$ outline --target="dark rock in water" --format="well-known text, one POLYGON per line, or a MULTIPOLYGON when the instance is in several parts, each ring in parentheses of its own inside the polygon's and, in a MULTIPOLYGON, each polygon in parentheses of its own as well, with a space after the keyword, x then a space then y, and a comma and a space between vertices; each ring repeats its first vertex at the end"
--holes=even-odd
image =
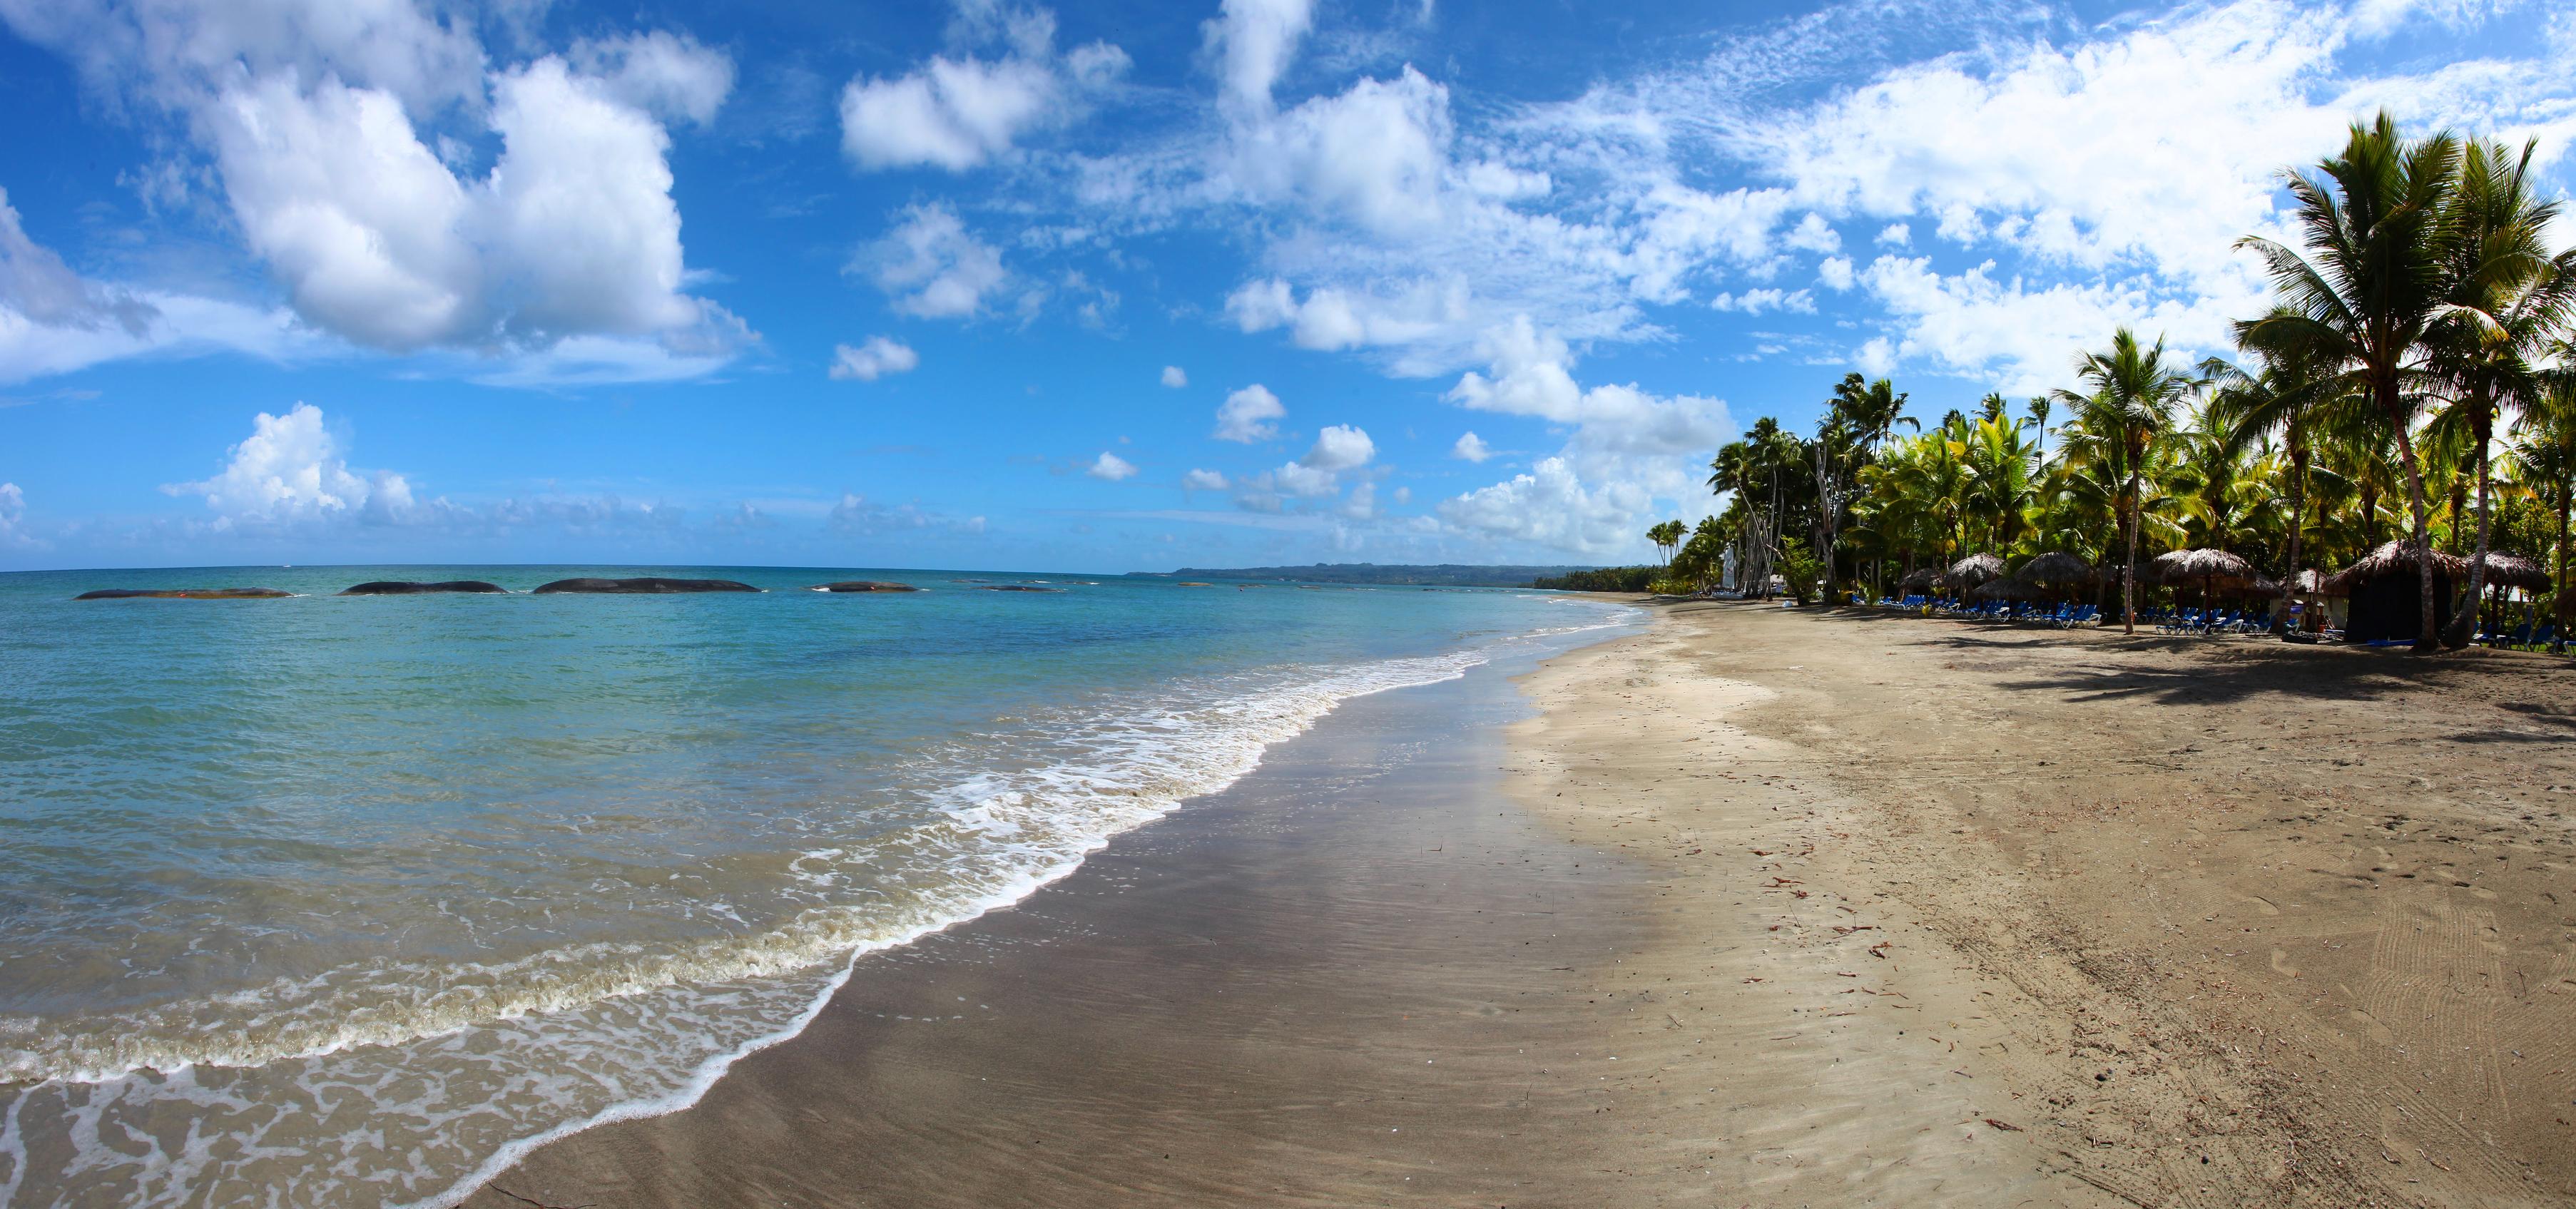
POLYGON ((815 586, 810 590, 834 593, 899 592, 913 592, 921 590, 912 585, 887 581, 839 581, 815 586))
POLYGON ((485 581, 372 581, 351 586, 337 595, 344 596, 360 596, 447 593, 505 593, 506 589, 485 581))
POLYGON ((738 581, 714 579, 680 579, 655 577, 617 578, 574 578, 549 582, 534 589, 535 594, 570 593, 603 594, 658 594, 714 592, 758 592, 763 590, 738 581))
POLYGON ((990 585, 976 589, 1001 592, 1064 592, 1063 588, 1020 585, 990 585))
POLYGON ((102 589, 81 593, 75 600, 122 599, 261 599, 290 597, 293 593, 269 588, 217 588, 213 589, 102 589))

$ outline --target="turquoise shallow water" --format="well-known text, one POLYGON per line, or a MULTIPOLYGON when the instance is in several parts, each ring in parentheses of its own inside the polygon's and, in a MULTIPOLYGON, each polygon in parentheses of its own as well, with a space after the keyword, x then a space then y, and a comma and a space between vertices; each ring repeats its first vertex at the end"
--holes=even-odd
POLYGON ((849 958, 1021 897, 1115 834, 1225 785, 1350 696, 1455 676, 1505 648, 1618 622, 1608 607, 1525 592, 1176 587, 1170 581, 886 570, 458 566, 60 572, 0 575, 0 1081, 0 1205, 435 1203, 532 1138, 688 1099, 739 1053, 793 1032, 847 972, 849 958), (547 579, 622 573, 739 578, 769 592, 670 596, 525 595, 547 579), (72 601, 87 588, 271 586, 301 595, 268 601, 72 601), (493 580, 514 595, 336 598, 341 587, 374 578, 493 580), (922 593, 833 595, 799 589, 836 578, 903 579, 922 593), (1062 592, 988 592, 1002 583, 1047 584, 1062 592))

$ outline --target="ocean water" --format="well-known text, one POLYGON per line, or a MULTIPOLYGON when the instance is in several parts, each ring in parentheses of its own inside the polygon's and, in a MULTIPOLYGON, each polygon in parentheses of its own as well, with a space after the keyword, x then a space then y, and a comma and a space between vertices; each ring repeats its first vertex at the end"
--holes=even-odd
POLYGON ((445 1205, 548 1136, 689 1103, 735 1059, 798 1031, 865 954, 1020 899, 1114 836, 1231 783, 1349 697, 1452 678, 1497 655, 1629 623, 1616 607, 1530 592, 1248 588, 1052 575, 786 569, 456 566, 58 572, 0 575, 0 1206, 445 1205), (770 590, 758 595, 525 595, 546 579, 621 573, 736 578, 770 590), (493 580, 513 595, 337 598, 342 586, 374 578, 493 580), (91 587, 280 587, 288 599, 72 601, 91 587), (902 579, 929 591, 839 596, 798 589, 840 578, 902 579), (1047 584, 1055 593, 984 591, 1002 583, 1047 584))

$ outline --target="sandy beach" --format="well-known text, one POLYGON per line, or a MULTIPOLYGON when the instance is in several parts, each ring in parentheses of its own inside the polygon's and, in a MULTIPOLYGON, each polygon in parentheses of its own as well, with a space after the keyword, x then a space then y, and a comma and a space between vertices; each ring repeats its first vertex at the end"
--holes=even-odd
POLYGON ((2523 1205, 2576 1198, 2576 824, 2576 675, 2563 660, 2475 651, 2425 662, 2398 654, 1697 603, 1656 608, 1648 630, 1522 669, 1354 700, 1232 789, 1125 837, 1022 904, 867 960, 804 1035, 744 1060, 691 1110, 594 1128, 538 1150, 467 1203, 573 1205, 2523 1205))

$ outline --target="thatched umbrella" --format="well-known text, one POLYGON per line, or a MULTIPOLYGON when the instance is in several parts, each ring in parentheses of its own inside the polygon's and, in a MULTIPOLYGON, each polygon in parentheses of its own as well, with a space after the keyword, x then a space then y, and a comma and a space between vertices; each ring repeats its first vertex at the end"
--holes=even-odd
POLYGON ((2547 591, 2554 585, 2549 573, 2533 560, 2514 554, 2490 550, 2484 558, 2484 581, 2491 587, 2521 588, 2535 593, 2547 591))
POLYGON ((2202 603, 2205 608, 2213 596, 2219 579, 2229 580, 2232 587, 2251 583, 2258 578, 2255 568, 2243 558, 2219 549, 2196 548, 2173 551, 2157 557, 2152 564, 2158 578, 2167 583, 2198 581, 2203 588, 2202 603))
POLYGON ((1932 588, 1938 581, 1941 571, 1939 567, 1921 567, 1907 574, 1900 582, 1900 589, 1914 591, 1926 591, 1932 588))
POLYGON ((2488 600, 2471 603, 2471 607, 2478 609, 2482 618, 2495 619, 2505 589, 2521 588, 2531 592, 2534 598, 2556 585, 2549 573, 2534 561, 2512 553, 2490 550, 2484 557, 2484 578, 2488 591, 2488 600))
POLYGON ((2051 552, 2038 555, 2024 563, 2014 577, 2021 583, 2035 588, 2046 587, 2068 589, 2088 583, 2093 579, 2093 567, 2083 559, 2068 552, 2051 552))
POLYGON ((2027 597, 2029 587, 2009 578, 1997 578, 1987 582, 1970 594, 1981 599, 2001 600, 2006 599, 2023 599, 2027 597))
POLYGON ((2005 574, 2006 566, 2003 558, 1989 553, 1968 555, 1951 566, 1947 576, 1950 582, 1964 587, 2001 578, 2005 574))
MULTIPOLYGON (((2417 574, 2424 555, 2412 542, 2393 540, 2381 545, 2329 579, 2329 583, 2347 593, 2359 582, 2393 574, 2417 574)), ((2436 575, 2457 579, 2467 576, 2469 565, 2467 560, 2436 550, 2431 554, 2436 575)))
POLYGON ((2094 571, 2085 559, 2068 552, 2058 551, 2040 554, 2025 562, 2017 574, 2025 583, 2061 583, 2088 580, 2094 571))
POLYGON ((2419 584, 2423 565, 2429 556, 2435 580, 2435 628, 2448 624, 2453 587, 2468 573, 2468 561, 2436 550, 2428 555, 2409 541, 2389 541, 2327 580, 2329 586, 2353 598, 2346 629, 2353 642, 2413 638, 2421 627, 2419 584))

